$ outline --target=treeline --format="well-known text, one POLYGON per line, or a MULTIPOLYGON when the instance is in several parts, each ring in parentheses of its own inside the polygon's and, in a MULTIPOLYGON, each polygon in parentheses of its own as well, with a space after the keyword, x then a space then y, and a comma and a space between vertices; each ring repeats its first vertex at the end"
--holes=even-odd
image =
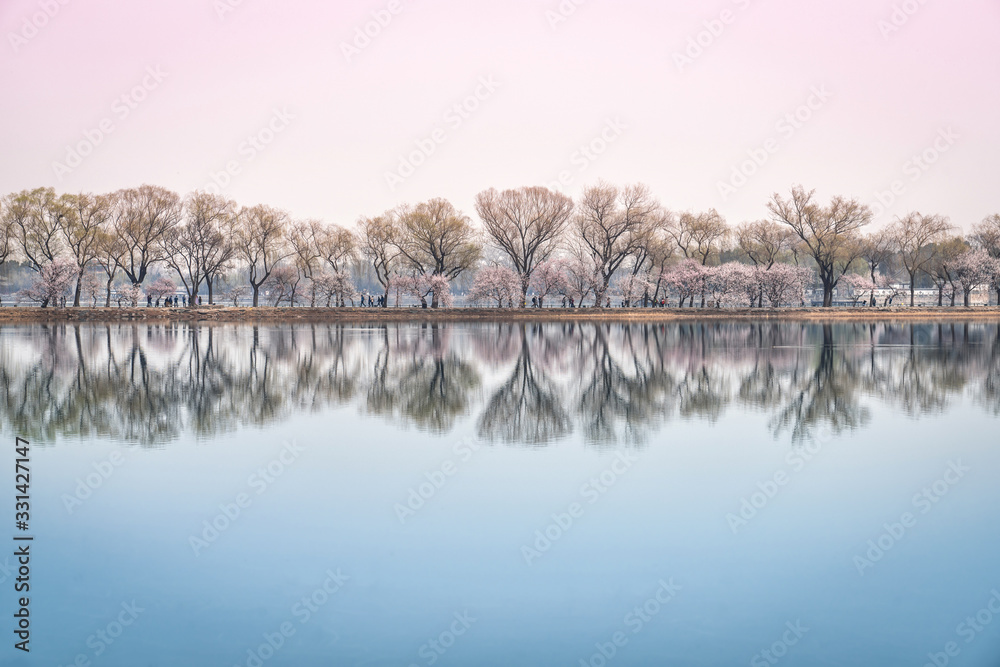
POLYGON ((631 306, 771 307, 805 303, 805 290, 821 286, 824 306, 833 306, 835 290, 850 301, 875 304, 877 294, 890 301, 907 284, 911 306, 917 285, 934 285, 940 306, 988 286, 1000 293, 1000 214, 986 217, 966 236, 944 216, 912 212, 877 231, 866 233, 874 214, 857 200, 838 196, 823 204, 801 186, 767 201, 765 218, 732 226, 716 211, 674 213, 657 200, 644 184, 621 187, 602 183, 586 188, 578 200, 542 187, 482 191, 475 199, 476 221, 441 198, 361 218, 350 228, 315 220, 300 220, 267 205, 242 206, 217 194, 197 192, 184 196, 150 184, 106 194, 57 194, 51 187, 12 193, 0 199, 0 263, 15 259, 36 275, 20 296, 43 305, 102 301, 109 307, 113 292, 133 306, 144 296, 156 302, 182 289, 192 303, 204 292, 208 302, 249 298, 256 307, 266 292, 272 305, 344 306, 361 298, 364 305, 397 306, 405 296, 432 308, 452 305, 453 283, 460 278, 469 285, 468 302, 513 307, 552 305, 631 306), (378 298, 359 293, 356 284, 364 278, 380 285, 378 298))

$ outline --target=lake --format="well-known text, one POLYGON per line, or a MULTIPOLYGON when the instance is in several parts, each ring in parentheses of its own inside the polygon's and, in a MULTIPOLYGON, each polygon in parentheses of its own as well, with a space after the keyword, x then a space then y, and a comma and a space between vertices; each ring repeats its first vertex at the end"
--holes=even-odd
POLYGON ((2 425, 10 469, 0 492, 10 536, 14 531, 13 452, 18 435, 31 442, 31 654, 13 650, 16 558, 0 557, 5 665, 195 666, 626 665, 950 665, 997 667, 1000 654, 1000 332, 994 324, 855 324, 735 323, 714 322, 659 325, 526 324, 206 326, 184 324, 7 326, 0 329, 2 425))

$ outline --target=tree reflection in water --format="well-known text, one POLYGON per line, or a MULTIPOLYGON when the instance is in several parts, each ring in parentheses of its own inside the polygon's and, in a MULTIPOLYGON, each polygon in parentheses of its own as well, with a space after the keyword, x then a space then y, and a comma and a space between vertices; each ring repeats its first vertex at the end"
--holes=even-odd
POLYGON ((470 417, 481 439, 495 443, 542 447, 577 432, 588 444, 642 443, 677 418, 716 422, 733 406, 768 415, 773 436, 802 440, 822 426, 837 432, 861 428, 870 420, 869 405, 881 401, 912 417, 941 413, 967 393, 987 413, 1000 416, 1000 338, 996 324, 859 324, 728 323, 714 322, 645 325, 552 323, 255 326, 172 324, 45 325, 0 328, 0 386, 3 423, 9 430, 48 443, 59 437, 106 437, 150 446, 185 436, 208 438, 250 425, 262 426, 335 406, 356 405, 361 415, 444 435, 470 417))

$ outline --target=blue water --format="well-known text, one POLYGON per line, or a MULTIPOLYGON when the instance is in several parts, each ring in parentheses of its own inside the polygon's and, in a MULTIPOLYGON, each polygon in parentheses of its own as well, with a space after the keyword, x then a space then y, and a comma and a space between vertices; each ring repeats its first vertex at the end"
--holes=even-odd
MULTIPOLYGON (((0 407, 10 469, 15 435, 32 441, 31 653, 13 650, 13 557, 0 558, 0 598, 3 608, 4 665, 316 665, 915 665, 1000 666, 1000 446, 1000 340, 997 325, 837 325, 707 323, 678 325, 216 326, 154 325, 0 328, 0 407)), ((0 489, 6 541, 14 534, 12 473, 0 489)))

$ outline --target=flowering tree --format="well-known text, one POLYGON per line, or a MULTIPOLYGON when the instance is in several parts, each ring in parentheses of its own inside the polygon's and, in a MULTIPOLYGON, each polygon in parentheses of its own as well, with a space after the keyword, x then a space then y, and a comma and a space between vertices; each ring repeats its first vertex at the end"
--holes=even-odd
POLYGON ((544 307, 544 299, 552 295, 565 293, 567 287, 566 262, 562 260, 549 260, 538 265, 533 272, 530 283, 530 287, 538 299, 539 307, 544 307))
POLYGON ((318 297, 321 301, 325 301, 327 307, 345 307, 349 299, 353 304, 357 291, 349 275, 344 271, 336 271, 332 272, 322 271, 314 276, 310 284, 313 301, 318 297))
POLYGON ((864 299, 867 303, 874 300, 874 292, 877 287, 876 283, 867 276, 852 273, 844 275, 839 286, 844 289, 846 296, 850 299, 855 307, 864 299))
POLYGON ((951 270, 963 293, 965 307, 970 306, 971 293, 975 290, 992 284, 997 275, 1000 274, 1000 262, 990 256, 986 250, 980 249, 967 252, 958 257, 951 265, 951 270))
POLYGON ((84 275, 81 282, 82 293, 92 300, 92 307, 96 307, 99 296, 104 286, 101 278, 95 273, 89 272, 84 275))
POLYGON ((627 275, 619 280, 615 286, 615 292, 624 302, 625 307, 629 307, 637 304, 641 301, 643 296, 649 293, 653 288, 653 284, 642 275, 627 275))
POLYGON ((67 258, 58 258, 41 267, 39 275, 31 286, 22 294, 31 301, 39 302, 44 309, 51 303, 57 303, 59 299, 65 295, 71 286, 75 285, 79 272, 79 268, 75 261, 67 258))
POLYGON ((563 263, 564 272, 566 279, 564 287, 561 294, 575 301, 576 305, 582 305, 582 302, 596 290, 601 279, 596 271, 590 263, 574 256, 563 263))
POLYGON ((162 277, 152 283, 146 290, 147 295, 157 302, 162 298, 168 295, 173 294, 176 290, 176 286, 174 282, 168 278, 162 277))
POLYGON ((802 302, 805 288, 813 279, 813 272, 803 267, 795 267, 784 264, 776 264, 761 274, 762 288, 771 308, 777 307, 797 301, 802 302))
POLYGON ((502 266, 492 266, 481 269, 477 274, 474 282, 469 292, 469 300, 474 303, 496 303, 497 308, 502 308, 505 303, 511 308, 516 300, 520 304, 522 283, 519 275, 509 268, 502 266))
POLYGON ((427 298, 431 297, 432 304, 436 304, 440 306, 449 307, 454 303, 448 279, 442 275, 436 275, 424 273, 407 276, 402 275, 394 277, 391 281, 391 286, 396 292, 396 303, 398 307, 401 294, 409 294, 419 301, 424 309, 428 307, 427 298))
POLYGON ((701 294, 705 286, 707 269, 698 262, 691 259, 686 259, 670 269, 663 275, 663 281, 679 295, 679 307, 683 308, 685 300, 689 300, 692 308, 694 304, 694 297, 701 294))
POLYGON ((706 291, 711 294, 715 307, 730 306, 751 305, 759 289, 759 285, 754 268, 737 262, 730 262, 719 266, 707 269, 704 274, 704 283, 706 291))
POLYGON ((117 303, 119 308, 125 304, 135 308, 143 295, 141 285, 129 283, 118 291, 117 303))

